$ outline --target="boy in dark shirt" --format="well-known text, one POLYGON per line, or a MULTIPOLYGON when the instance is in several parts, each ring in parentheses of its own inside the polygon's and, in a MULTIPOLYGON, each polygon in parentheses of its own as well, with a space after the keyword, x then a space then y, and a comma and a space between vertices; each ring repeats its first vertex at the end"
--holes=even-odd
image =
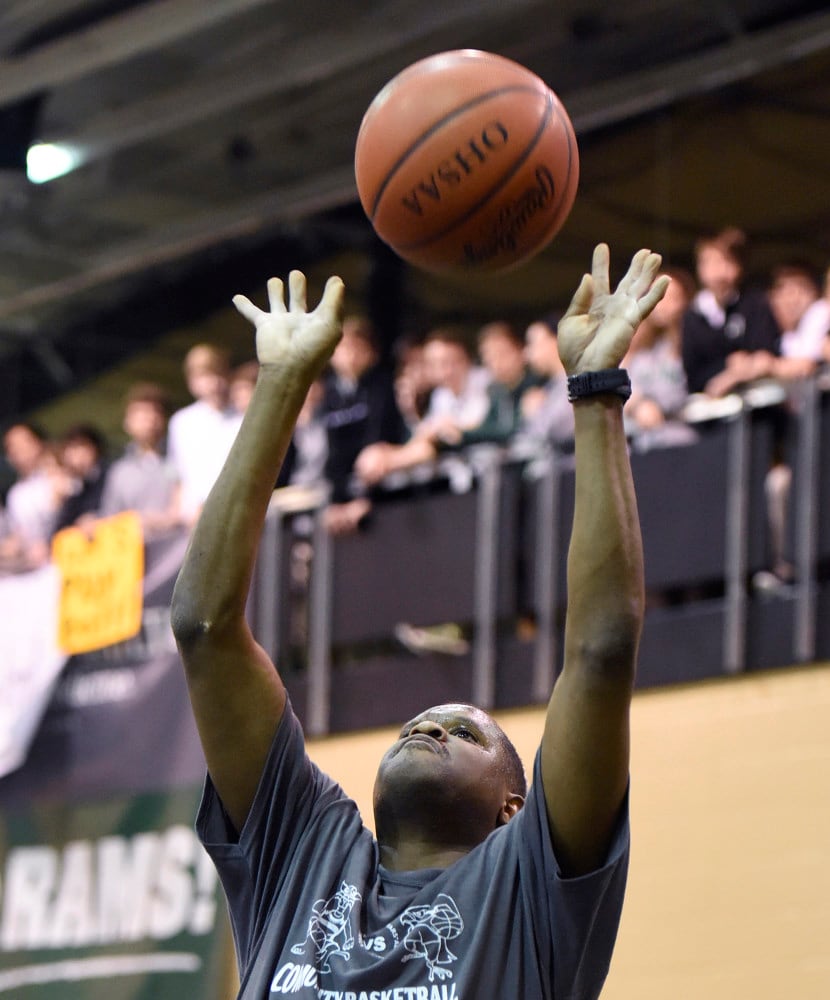
POLYGON ((357 484, 354 475, 355 460, 363 449, 378 442, 397 444, 405 439, 406 429, 395 398, 393 373, 380 363, 371 325, 364 317, 350 316, 343 322, 343 334, 335 349, 323 381, 323 397, 318 409, 318 415, 327 432, 327 456, 324 474, 331 488, 331 504, 326 514, 330 529, 340 533, 354 529, 370 510, 371 502, 365 490, 357 484))
POLYGON ((715 235, 701 238, 696 245, 696 269, 701 288, 683 317, 682 354, 689 392, 721 397, 741 386, 771 374, 779 351, 780 331, 763 292, 742 287, 746 255, 746 237, 739 229, 728 228, 715 235))

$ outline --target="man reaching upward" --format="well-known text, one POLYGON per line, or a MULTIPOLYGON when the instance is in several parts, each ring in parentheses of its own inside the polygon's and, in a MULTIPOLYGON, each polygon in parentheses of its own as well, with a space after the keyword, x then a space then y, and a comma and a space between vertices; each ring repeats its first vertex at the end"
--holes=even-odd
POLYGON ((303 274, 291 272, 287 306, 281 280, 268 282, 269 312, 238 296, 234 304, 255 326, 260 375, 239 435, 200 516, 174 593, 173 620, 210 775, 196 826, 219 870, 230 908, 245 1000, 290 995, 300 998, 443 1000, 596 998, 607 973, 622 905, 628 857, 629 712, 643 611, 642 547, 622 419, 628 376, 618 368, 637 326, 666 291, 658 254, 640 250, 613 294, 609 286, 607 246, 600 245, 559 327, 559 348, 575 408, 576 506, 568 563, 568 607, 563 668, 552 692, 529 793, 514 749, 490 715, 468 705, 439 705, 408 721, 380 764, 375 787, 376 840, 363 825, 354 803, 306 757, 302 733, 274 665, 255 641, 245 620, 245 603, 263 521, 275 478, 309 385, 325 364, 339 338, 343 288, 340 278, 329 279, 318 307, 309 313, 303 274))

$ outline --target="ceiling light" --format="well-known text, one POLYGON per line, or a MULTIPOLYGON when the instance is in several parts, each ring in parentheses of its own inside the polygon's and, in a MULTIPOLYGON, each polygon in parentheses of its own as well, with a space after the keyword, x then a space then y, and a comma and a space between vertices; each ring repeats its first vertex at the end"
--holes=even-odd
POLYGON ((28 148, 26 160, 27 176, 30 182, 37 184, 45 183, 68 173, 78 167, 82 161, 82 156, 79 150, 73 147, 49 143, 36 143, 28 148))

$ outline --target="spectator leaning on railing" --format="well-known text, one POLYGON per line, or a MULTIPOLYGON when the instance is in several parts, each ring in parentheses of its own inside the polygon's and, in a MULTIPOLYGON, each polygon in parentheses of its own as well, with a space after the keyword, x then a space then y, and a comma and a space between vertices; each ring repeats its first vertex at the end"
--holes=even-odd
POLYGON ((747 238, 738 228, 728 228, 716 234, 700 238, 695 247, 696 270, 700 288, 683 317, 682 354, 689 392, 721 397, 740 387, 771 374, 774 359, 779 353, 780 331, 763 291, 743 287, 747 253, 747 238))
POLYGON ((92 424, 82 423, 75 425, 62 434, 58 443, 59 462, 64 475, 62 480, 64 493, 54 526, 54 531, 73 526, 80 526, 91 523, 98 514, 109 469, 106 440, 100 429, 92 424))
POLYGON ((16 570, 30 569, 45 564, 49 558, 51 536, 54 530, 62 495, 58 482, 60 477, 56 450, 43 430, 30 422, 18 421, 7 428, 3 436, 4 455, 17 476, 6 496, 6 532, 0 547, 0 560, 7 569, 16 570))
POLYGON ((805 377, 814 373, 817 367, 824 359, 825 346, 830 328, 830 300, 822 296, 818 276, 807 262, 793 261, 778 265, 773 270, 768 294, 771 308, 781 330, 780 357, 775 360, 772 374, 783 380, 805 377))
POLYGON ((194 523, 205 499, 222 466, 238 430, 241 418, 229 401, 230 368, 228 353, 214 344, 197 344, 186 353, 183 368, 187 387, 194 401, 175 412, 170 419, 168 431, 168 455, 181 485, 181 513, 187 523, 194 523))
POLYGON ((412 432, 426 412, 433 387, 427 369, 424 358, 424 337, 415 333, 409 333, 398 337, 393 346, 394 356, 394 389, 396 402, 408 433, 412 432))
POLYGON ((514 437, 531 445, 545 444, 570 448, 573 442, 574 426, 573 408, 568 398, 567 375, 559 354, 557 331, 558 318, 551 316, 530 323, 525 332, 525 358, 532 370, 544 381, 541 385, 527 387, 520 401, 521 421, 514 437))
POLYGON ((363 449, 376 442, 399 443, 405 439, 407 431, 395 398, 393 372, 381 362, 373 327, 366 317, 351 315, 343 323, 343 336, 333 354, 323 378, 323 396, 317 412, 327 430, 327 453, 325 476, 331 488, 331 503, 326 513, 327 526, 334 534, 354 531, 371 510, 371 498, 355 472, 355 461, 363 449))
POLYGON ((678 268, 666 268, 662 273, 671 279, 666 293, 649 316, 644 319, 636 332, 624 361, 631 377, 632 394, 624 409, 625 429, 636 448, 662 447, 690 443, 698 437, 680 415, 689 396, 681 348, 683 317, 695 293, 694 278, 687 272, 678 268))
POLYGON ((133 384, 128 391, 124 409, 123 426, 129 440, 124 452, 110 467, 104 487, 99 513, 105 517, 125 511, 135 511, 140 515, 146 536, 151 536, 175 528, 181 524, 179 480, 175 468, 166 455, 166 436, 171 407, 169 395, 161 386, 150 382, 133 384))
POLYGON ((477 337, 479 357, 488 376, 486 407, 483 417, 474 426, 466 427, 454 421, 440 421, 428 432, 416 433, 400 447, 381 446, 364 449, 355 461, 355 472, 366 485, 375 484, 390 474, 433 461, 443 453, 462 450, 477 444, 493 444, 507 446, 522 426, 522 399, 528 388, 541 386, 546 379, 532 371, 526 360, 523 342, 510 324, 504 321, 494 321, 481 328, 477 337))
POLYGON ((448 327, 440 327, 431 331, 426 338, 424 348, 424 362, 432 389, 427 407, 422 419, 413 431, 413 436, 422 436, 434 440, 464 432, 479 425, 486 415, 490 403, 488 392, 492 377, 486 368, 476 363, 461 331, 448 327))

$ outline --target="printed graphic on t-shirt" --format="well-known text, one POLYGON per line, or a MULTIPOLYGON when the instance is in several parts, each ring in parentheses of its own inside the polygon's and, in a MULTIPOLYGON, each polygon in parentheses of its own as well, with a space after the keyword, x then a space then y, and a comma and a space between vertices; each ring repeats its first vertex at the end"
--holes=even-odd
POLYGON ((442 892, 434 905, 411 906, 404 911, 399 920, 408 928, 402 942, 408 953, 403 959, 403 963, 415 959, 423 959, 427 966, 430 983, 437 977, 441 980, 451 978, 453 974, 451 969, 445 968, 454 962, 457 956, 450 951, 447 942, 461 934, 464 928, 463 920, 453 899, 442 892))
MULTIPOLYGON (((449 942, 459 937, 464 929, 464 922, 454 899, 445 893, 439 893, 434 902, 408 906, 398 918, 372 937, 361 939, 357 929, 357 915, 354 911, 362 899, 357 887, 344 881, 332 897, 315 900, 305 938, 291 947, 291 954, 305 957, 314 964, 284 965, 275 973, 271 987, 272 993, 297 992, 309 987, 321 989, 317 974, 336 973, 338 967, 347 968, 357 943, 363 956, 370 956, 378 960, 398 943, 403 945, 402 963, 421 962, 430 984, 451 980, 457 956, 449 947, 449 942), (333 967, 332 959, 339 960, 333 967)), ((456 997, 454 988, 448 993, 441 987, 439 996, 456 997)), ((424 988, 423 996, 432 996, 424 988)))
POLYGON ((361 896, 356 887, 343 882, 337 893, 328 900, 320 899, 313 904, 306 940, 293 946, 291 950, 294 955, 303 955, 310 940, 314 945, 318 963, 318 969, 323 972, 330 972, 330 959, 334 956, 339 956, 348 961, 354 944, 354 938, 349 921, 349 915, 352 909, 360 900, 361 896))

